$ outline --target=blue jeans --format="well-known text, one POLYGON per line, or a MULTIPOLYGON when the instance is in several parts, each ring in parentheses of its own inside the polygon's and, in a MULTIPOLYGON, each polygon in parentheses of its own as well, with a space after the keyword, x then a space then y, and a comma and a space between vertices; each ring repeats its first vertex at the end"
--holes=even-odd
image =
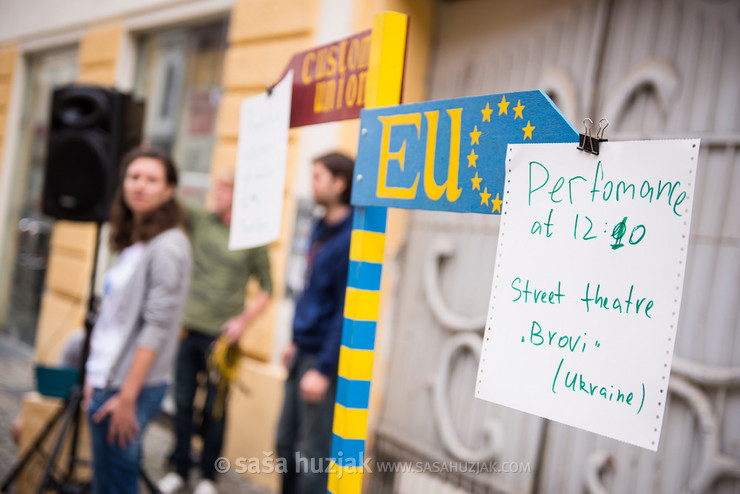
MULTIPOLYGON (((206 359, 215 338, 196 331, 188 331, 187 336, 180 344, 176 360, 175 399, 177 407, 175 422, 176 436, 176 445, 173 457, 177 473, 187 480, 191 463, 191 440, 194 428, 193 420, 194 408, 193 404, 198 382, 197 375, 206 370, 206 359)), ((220 455, 223 443, 226 414, 226 405, 220 419, 213 419, 212 412, 217 393, 216 387, 208 379, 206 400, 202 415, 202 427, 203 447, 200 464, 201 478, 215 480, 215 463, 220 455)))
POLYGON ((328 459, 331 454, 332 429, 337 377, 333 377, 329 388, 323 399, 317 403, 308 403, 300 396, 299 387, 301 379, 315 362, 315 357, 298 353, 292 362, 288 377, 285 383, 285 398, 278 429, 277 448, 279 457, 286 459, 286 471, 282 476, 282 494, 323 494, 327 493, 328 471, 328 459))
POLYGON ((98 389, 94 390, 88 414, 89 419, 92 448, 93 468, 93 494, 134 494, 138 492, 138 482, 140 471, 142 436, 146 426, 158 413, 167 385, 162 384, 143 388, 140 392, 136 405, 136 417, 139 428, 139 432, 132 443, 122 450, 117 444, 109 445, 107 439, 110 420, 110 415, 97 424, 93 422, 92 417, 97 410, 110 398, 117 393, 117 390, 107 391, 98 389))

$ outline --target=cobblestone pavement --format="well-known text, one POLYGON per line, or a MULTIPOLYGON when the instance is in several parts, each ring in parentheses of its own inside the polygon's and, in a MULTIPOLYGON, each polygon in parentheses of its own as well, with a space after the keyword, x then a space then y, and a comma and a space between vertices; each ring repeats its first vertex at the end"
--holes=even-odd
POLYGON ((32 367, 32 353, 29 347, 21 343, 15 343, 4 335, 0 335, 0 478, 4 479, 16 461, 17 447, 13 442, 10 434, 12 422, 20 410, 22 395, 33 388, 32 367))
MULTIPOLYGON (((17 446, 13 443, 10 433, 12 421, 20 411, 23 394, 34 389, 32 348, 0 332, 0 481, 4 480, 17 460, 17 446)), ((167 419, 161 417, 149 426, 145 434, 144 443, 144 469, 153 480, 159 480, 166 472, 166 458, 173 448, 174 438, 167 419)), ((220 476, 218 480, 218 488, 221 493, 269 494, 269 491, 249 481, 246 476, 231 473, 220 476)), ((190 478, 192 488, 196 482, 196 476, 190 478)), ((142 487, 141 492, 146 493, 146 489, 142 487)))

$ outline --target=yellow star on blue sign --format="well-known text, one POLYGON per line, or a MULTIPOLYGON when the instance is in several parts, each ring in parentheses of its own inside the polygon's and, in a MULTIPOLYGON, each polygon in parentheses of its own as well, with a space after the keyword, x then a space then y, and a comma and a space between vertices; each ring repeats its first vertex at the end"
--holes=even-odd
MULTIPOLYGON (((501 213, 501 207, 503 202, 500 198, 500 193, 496 193, 495 198, 492 198, 492 194, 488 192, 485 177, 480 177, 476 169, 475 176, 470 179, 472 185, 470 191, 478 191, 481 200, 479 206, 488 208, 489 204, 489 199, 492 206, 491 213, 501 213), (483 192, 480 192, 481 188, 481 184, 483 184, 483 192)), ((499 119, 507 119, 506 122, 524 118, 524 111, 527 106, 522 104, 522 98, 517 98, 517 105, 512 109, 514 110, 513 119, 508 113, 508 109, 510 102, 506 100, 505 93, 497 104, 499 108, 498 115, 499 119)), ((521 127, 522 134, 520 140, 514 140, 511 142, 521 142, 527 140, 533 140, 533 133, 536 128, 529 119, 525 127, 521 127)), ((472 130, 469 134, 471 138, 471 148, 476 144, 480 145, 480 137, 487 129, 486 125, 482 126, 483 131, 479 130, 475 123, 472 130)), ((482 154, 479 157, 472 148, 468 157, 468 167, 476 167, 476 160, 480 157, 482 160, 488 158, 482 154)), ((490 122, 490 116, 493 111, 490 107, 490 102, 486 100, 485 107, 480 110, 483 115, 482 124, 487 121, 490 122)), ((501 123, 496 118, 492 123, 501 123)))

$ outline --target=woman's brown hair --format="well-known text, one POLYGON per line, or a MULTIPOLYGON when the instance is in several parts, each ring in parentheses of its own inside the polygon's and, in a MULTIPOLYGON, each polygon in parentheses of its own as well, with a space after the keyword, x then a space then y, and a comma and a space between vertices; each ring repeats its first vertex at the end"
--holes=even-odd
POLYGON ((183 219, 183 212, 181 207, 174 196, 144 218, 143 223, 134 226, 133 213, 124 200, 123 191, 124 178, 130 163, 141 157, 152 158, 160 162, 164 167, 167 184, 176 189, 178 181, 178 173, 173 159, 164 151, 154 148, 139 147, 132 150, 123 157, 120 168, 121 172, 118 188, 111 208, 110 221, 110 247, 114 252, 118 252, 138 241, 148 241, 165 231, 174 227, 182 227, 183 219))

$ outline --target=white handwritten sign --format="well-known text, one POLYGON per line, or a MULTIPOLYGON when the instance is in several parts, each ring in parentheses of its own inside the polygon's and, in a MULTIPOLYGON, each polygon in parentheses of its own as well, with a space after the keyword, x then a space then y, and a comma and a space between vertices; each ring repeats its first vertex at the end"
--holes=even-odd
POLYGON ((599 157, 576 149, 576 143, 508 145, 504 205, 488 316, 476 388, 477 397, 656 451, 664 413, 683 284, 699 145, 699 140, 603 142, 599 157))
POLYGON ((253 247, 267 244, 279 237, 281 223, 287 153, 292 81, 293 75, 292 70, 275 86, 270 95, 265 93, 243 100, 241 107, 239 134, 229 246, 233 250, 253 247))

